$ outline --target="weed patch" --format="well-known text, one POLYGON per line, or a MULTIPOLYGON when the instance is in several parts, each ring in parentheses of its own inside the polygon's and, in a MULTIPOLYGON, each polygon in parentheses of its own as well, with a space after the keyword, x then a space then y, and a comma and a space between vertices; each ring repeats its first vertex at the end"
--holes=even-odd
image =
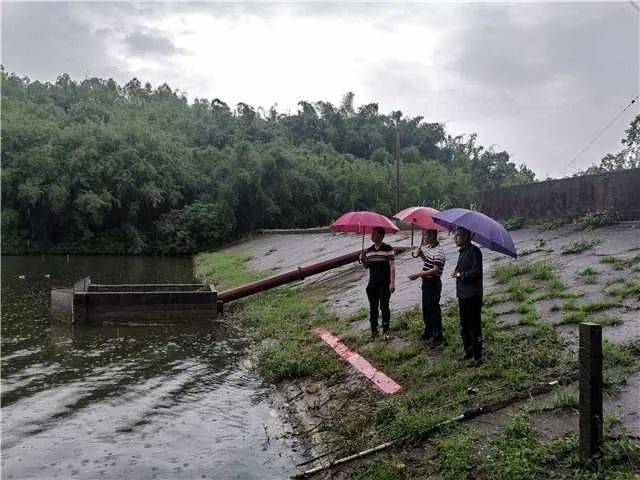
POLYGON ((591 230, 614 224, 618 222, 617 216, 613 213, 605 210, 606 211, 593 212, 589 213, 578 220, 576 227, 579 230, 591 230))
POLYGON ((599 272, 591 267, 585 267, 577 273, 577 276, 582 279, 585 283, 589 284, 593 284, 597 283, 597 279, 599 272))
POLYGON ((519 216, 515 216, 508 219, 504 222, 504 226, 507 230, 512 231, 518 230, 522 228, 524 225, 525 221, 523 217, 519 216))
POLYGON ((580 253, 593 248, 595 246, 601 243, 601 240, 595 239, 584 239, 584 238, 572 242, 561 247, 561 252, 563 255, 580 253))
POLYGON ((633 346, 607 341, 605 340, 603 344, 603 383, 606 388, 611 389, 625 382, 627 377, 639 371, 640 369, 640 363, 638 357, 638 352, 633 346))
POLYGON ((624 280, 621 285, 619 284, 615 288, 608 287, 606 290, 607 293, 618 298, 622 299, 626 298, 630 296, 640 296, 640 280, 631 279, 633 280, 624 280))
POLYGON ((625 261, 622 258, 614 256, 605 256, 600 259, 600 263, 604 264, 608 264, 612 266, 615 270, 620 270, 624 269, 625 265, 625 261))

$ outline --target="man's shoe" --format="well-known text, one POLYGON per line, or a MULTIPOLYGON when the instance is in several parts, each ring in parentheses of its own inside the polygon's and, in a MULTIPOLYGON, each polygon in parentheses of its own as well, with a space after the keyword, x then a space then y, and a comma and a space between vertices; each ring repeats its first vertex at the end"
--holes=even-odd
POLYGON ((443 337, 434 337, 431 342, 432 346, 436 347, 442 345, 443 341, 444 341, 443 337))
POLYGON ((371 335, 371 339, 375 339, 379 337, 379 332, 376 328, 376 330, 372 330, 371 335))
POLYGON ((423 341, 427 341, 431 340, 433 336, 432 335, 427 333, 428 332, 423 332, 420 338, 423 341))
POLYGON ((391 339, 391 336, 389 332, 387 331, 383 331, 383 340, 387 341, 391 339))
POLYGON ((475 366, 479 366, 483 364, 484 362, 484 358, 482 357, 478 357, 480 358, 475 358, 473 359, 473 363, 475 366))

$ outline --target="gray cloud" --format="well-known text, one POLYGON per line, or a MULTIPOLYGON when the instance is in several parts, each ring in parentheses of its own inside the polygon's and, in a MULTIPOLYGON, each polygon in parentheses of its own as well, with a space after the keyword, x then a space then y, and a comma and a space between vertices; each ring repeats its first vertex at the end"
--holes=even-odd
POLYGON ((109 55, 106 48, 107 30, 92 30, 88 24, 77 19, 74 4, 47 3, 2 3, 2 62, 6 69, 42 80, 52 80, 62 73, 68 73, 74 77, 95 76, 112 77, 121 81, 127 78, 126 67, 122 61, 109 55))
POLYGON ((473 8, 464 23, 468 25, 459 39, 460 47, 454 69, 481 83, 511 89, 535 86, 560 77, 565 77, 587 88, 600 91, 606 95, 615 90, 623 90, 627 93, 636 91, 638 86, 638 52, 639 16, 625 3, 603 4, 541 4, 517 5, 498 9, 490 6, 473 8), (517 20, 531 16, 535 19, 541 8, 546 14, 537 21, 524 25, 517 20))
POLYGON ((129 50, 133 55, 142 56, 150 55, 153 56, 168 56, 186 52, 178 48, 167 38, 163 36, 161 32, 146 32, 138 31, 125 36, 125 42, 129 50))
MULTIPOLYGON (((564 174, 564 167, 579 150, 640 91, 639 17, 628 4, 572 4, 471 5, 465 7, 461 18, 452 26, 449 41, 438 51, 436 64, 428 69, 423 65, 396 61, 375 67, 363 75, 367 80, 367 88, 375 98, 390 99, 395 106, 412 113, 424 115, 429 121, 446 121, 453 132, 478 132, 480 141, 508 149, 515 161, 526 163, 542 176, 564 174)), ((576 162, 568 173, 597 162, 605 153, 618 150, 624 129, 639 109, 631 109, 576 162)))

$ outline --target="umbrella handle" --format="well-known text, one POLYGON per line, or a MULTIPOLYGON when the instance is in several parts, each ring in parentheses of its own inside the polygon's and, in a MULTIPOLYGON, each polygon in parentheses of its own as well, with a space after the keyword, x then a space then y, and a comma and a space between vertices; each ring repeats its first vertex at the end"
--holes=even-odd
POLYGON ((365 235, 363 231, 362 238, 362 243, 361 254, 358 258, 358 263, 360 264, 364 263, 362 261, 362 255, 364 252, 364 239, 365 235))

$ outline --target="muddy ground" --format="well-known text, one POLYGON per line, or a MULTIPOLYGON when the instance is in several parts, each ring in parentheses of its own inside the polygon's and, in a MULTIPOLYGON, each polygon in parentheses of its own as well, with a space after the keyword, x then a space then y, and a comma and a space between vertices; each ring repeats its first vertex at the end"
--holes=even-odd
MULTIPOLYGON (((516 262, 550 261, 569 290, 585 293, 576 300, 577 305, 612 299, 608 290, 624 279, 640 280, 640 273, 637 260, 640 255, 640 222, 628 222, 620 224, 581 232, 571 225, 547 230, 540 227, 525 228, 511 233, 521 256, 516 262), (595 240, 597 244, 578 253, 562 254, 562 248, 571 242, 595 240), (590 284, 577 273, 589 266, 597 272, 590 284), (602 263, 609 257, 616 257, 615 263, 602 263)), ((362 237, 357 235, 324 233, 300 234, 263 234, 233 247, 229 250, 249 254, 251 269, 282 272, 361 249, 362 237)), ((306 433, 307 457, 326 451, 317 447, 324 440, 314 437, 313 426, 331 411, 332 398, 339 398, 347 391, 366 392, 371 386, 355 377, 351 386, 332 385, 330 380, 318 386, 294 384, 279 393, 287 411, 299 418, 306 433)), ((303 280, 299 287, 323 286, 330 294, 325 305, 342 318, 353 315, 368 307, 364 291, 367 281, 367 270, 355 263, 303 280)), ((609 341, 628 344, 640 342, 640 296, 634 294, 596 313, 619 318, 620 325, 603 327, 603 337, 609 341)), ((631 435, 640 436, 640 375, 635 374, 613 395, 605 397, 605 410, 618 415, 625 430, 631 435)), ((397 271, 396 292, 392 297, 392 315, 420 303, 420 282, 407 279, 410 273, 420 270, 421 263, 408 252, 396 258, 397 271)), ((539 431, 550 438, 577 430, 577 411, 562 410, 536 413, 533 417, 539 431)), ((555 325, 567 342, 568 348, 575 350, 577 346, 577 325, 561 324, 568 312, 558 308, 556 300, 542 300, 535 303, 539 321, 555 325)), ((447 255, 443 284, 442 305, 455 298, 455 281, 448 276, 455 265, 457 254, 453 239, 446 234, 441 234, 441 242, 447 255)), ((485 294, 501 294, 505 287, 492 275, 496 267, 514 260, 484 249, 485 294)), ((522 402, 506 409, 477 419, 474 424, 496 429, 509 418, 511 413, 522 406, 522 402)), ((528 328, 518 325, 519 314, 511 312, 515 305, 510 302, 498 302, 494 307, 500 321, 518 328, 528 328)), ((410 246, 411 238, 407 232, 386 237, 388 243, 399 246, 410 246)), ((544 395, 530 401, 541 408, 551 401, 551 395, 544 395)), ((366 336, 368 328, 368 321, 364 319, 352 324, 366 336)), ((576 383, 560 387, 570 393, 576 393, 576 383)))

